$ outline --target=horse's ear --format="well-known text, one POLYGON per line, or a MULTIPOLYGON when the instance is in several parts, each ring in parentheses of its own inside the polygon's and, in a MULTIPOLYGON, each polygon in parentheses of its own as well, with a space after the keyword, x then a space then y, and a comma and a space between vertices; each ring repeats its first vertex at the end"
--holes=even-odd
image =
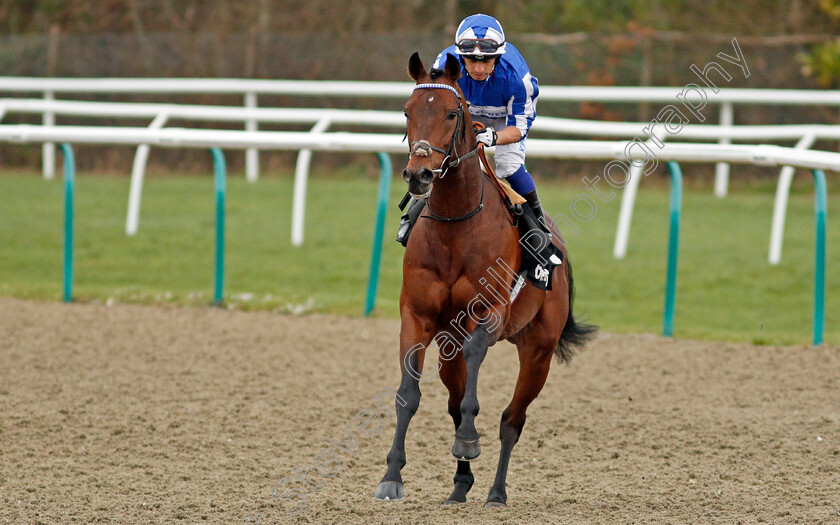
POLYGON ((445 70, 447 75, 453 82, 458 80, 461 75, 461 65, 459 59, 452 54, 447 54, 447 57, 445 65, 445 70))
POLYGON ((419 52, 414 52, 411 56, 409 61, 408 70, 409 74, 411 78, 418 82, 423 78, 427 77, 427 72, 419 56, 419 52))

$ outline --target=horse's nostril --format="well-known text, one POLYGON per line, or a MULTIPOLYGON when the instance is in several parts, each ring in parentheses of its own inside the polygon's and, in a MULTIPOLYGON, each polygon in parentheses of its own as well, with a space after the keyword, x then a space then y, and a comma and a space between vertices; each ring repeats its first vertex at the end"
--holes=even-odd
POLYGON ((403 172, 403 178, 406 183, 410 182, 412 179, 420 183, 420 184, 427 185, 433 182, 434 176, 433 170, 423 167, 417 168, 414 172, 408 167, 406 167, 403 172))
POLYGON ((428 184, 432 182, 434 175, 432 171, 426 168, 421 168, 417 173, 419 180, 424 184, 428 184))

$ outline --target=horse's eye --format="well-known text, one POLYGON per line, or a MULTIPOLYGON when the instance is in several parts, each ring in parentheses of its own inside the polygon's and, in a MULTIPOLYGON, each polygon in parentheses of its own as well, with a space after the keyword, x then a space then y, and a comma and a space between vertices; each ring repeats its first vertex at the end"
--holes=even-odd
POLYGON ((447 120, 452 120, 456 118, 457 114, 457 111, 453 110, 454 111, 451 111, 447 118, 449 119, 447 120))
POLYGON ((409 118, 408 115, 407 111, 404 111, 404 115, 406 118, 407 119, 409 118))

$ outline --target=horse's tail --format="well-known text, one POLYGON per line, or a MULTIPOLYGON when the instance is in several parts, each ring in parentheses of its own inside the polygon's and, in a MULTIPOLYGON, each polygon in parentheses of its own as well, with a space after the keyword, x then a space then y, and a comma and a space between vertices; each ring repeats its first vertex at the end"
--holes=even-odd
POLYGON ((572 309, 575 291, 571 264, 567 255, 565 262, 568 268, 568 278, 569 308, 567 320, 555 349, 555 354, 561 362, 569 362, 577 349, 581 349, 588 341, 592 339, 598 327, 594 325, 576 322, 574 318, 572 309))

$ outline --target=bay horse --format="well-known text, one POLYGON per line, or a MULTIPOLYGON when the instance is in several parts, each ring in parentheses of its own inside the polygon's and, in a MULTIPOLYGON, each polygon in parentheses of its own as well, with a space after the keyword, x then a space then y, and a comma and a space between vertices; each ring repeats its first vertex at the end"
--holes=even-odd
POLYGON ((453 491, 444 503, 463 503, 474 481, 469 462, 480 454, 479 437, 474 421, 479 411, 477 384, 479 368, 490 346, 501 340, 509 340, 518 348, 520 369, 512 400, 501 416, 500 430, 501 450, 495 479, 484 507, 506 506, 505 482, 511 452, 523 429, 527 408, 543 388, 554 355, 562 362, 570 360, 575 347, 582 347, 597 327, 576 323, 572 315, 573 278, 561 234, 548 217, 554 243, 563 253, 564 263, 554 269, 552 290, 544 291, 528 282, 513 301, 510 294, 517 276, 514 270, 520 268, 523 257, 519 242, 520 236, 500 195, 493 188, 494 181, 481 171, 470 115, 457 81, 462 71, 456 57, 448 56, 444 69, 427 72, 417 52, 409 60, 409 73, 417 85, 405 105, 410 155, 403 175, 411 194, 428 202, 410 236, 404 256, 400 309, 401 318, 400 349, 401 382, 396 400, 397 422, 393 444, 387 456, 387 470, 374 496, 380 500, 398 500, 404 497, 401 469, 406 464, 405 439, 410 420, 417 411, 421 395, 419 383, 432 374, 421 375, 426 348, 434 338, 439 347, 438 373, 449 393, 448 408, 456 430, 451 453, 458 459, 453 491))

